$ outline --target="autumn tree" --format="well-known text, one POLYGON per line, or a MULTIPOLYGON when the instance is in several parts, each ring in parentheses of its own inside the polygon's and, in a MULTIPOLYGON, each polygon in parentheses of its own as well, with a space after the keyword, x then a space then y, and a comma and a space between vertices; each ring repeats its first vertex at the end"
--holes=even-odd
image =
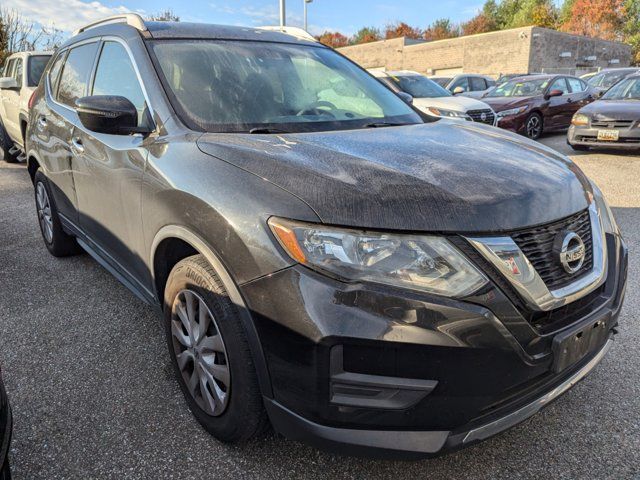
POLYGON ((428 41, 432 41, 458 37, 460 33, 459 27, 455 26, 449 19, 437 19, 433 24, 429 25, 423 34, 423 38, 428 41))
POLYGON ((317 40, 323 44, 333 48, 338 48, 342 47, 347 46, 349 42, 348 38, 344 35, 338 32, 333 32, 325 31, 324 33, 317 37, 316 36, 317 40))
POLYGON ((385 38, 390 39, 402 37, 413 39, 422 39, 423 33, 419 28, 413 27, 403 22, 399 22, 394 24, 388 25, 385 30, 385 38))
POLYGON ((623 36, 623 30, 625 26, 625 9, 624 0, 575 0, 572 6, 570 18, 560 27, 565 31, 576 34, 600 38, 608 40, 622 40, 623 36))
POLYGON ((380 30, 374 27, 362 27, 352 38, 351 43, 355 44, 359 44, 377 41, 382 39, 382 34, 381 36, 380 30))

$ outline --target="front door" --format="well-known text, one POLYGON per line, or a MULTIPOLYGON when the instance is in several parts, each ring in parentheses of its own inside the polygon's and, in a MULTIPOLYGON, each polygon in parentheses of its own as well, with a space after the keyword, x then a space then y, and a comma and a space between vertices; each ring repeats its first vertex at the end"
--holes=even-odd
POLYGON ((572 115, 571 111, 573 102, 565 77, 557 77, 551 84, 546 91, 558 90, 562 92, 562 95, 549 98, 549 104, 545 118, 545 128, 552 129, 565 128, 569 125, 572 115))
MULTIPOLYGON (((115 135, 92 132, 80 124, 73 130, 72 141, 75 163, 74 176, 80 214, 80 225, 82 230, 105 258, 131 281, 136 281, 139 288, 148 275, 142 256, 143 248, 141 206, 141 185, 147 154, 145 139, 140 135, 115 135)), ((116 41, 104 41, 102 46, 89 95, 105 95, 122 96, 131 101, 138 111, 138 126, 149 126, 151 122, 142 88, 128 53, 123 44, 116 41)))

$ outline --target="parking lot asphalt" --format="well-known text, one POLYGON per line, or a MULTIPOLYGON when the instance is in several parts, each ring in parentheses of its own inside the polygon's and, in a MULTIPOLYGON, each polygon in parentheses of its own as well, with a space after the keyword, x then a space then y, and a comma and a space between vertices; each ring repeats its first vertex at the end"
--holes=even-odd
MULTIPOLYGON (((32 188, 24 165, 0 164, 0 362, 14 412, 15 424, 11 455, 15 479, 102 478, 108 479, 301 478, 448 478, 513 479, 640 478, 640 324, 636 315, 640 307, 640 157, 600 154, 577 155, 574 160, 597 182, 609 200, 630 248, 630 269, 626 302, 620 320, 620 333, 611 352, 590 376, 542 412, 513 429, 476 446, 440 458, 415 462, 379 461, 326 454, 271 433, 245 447, 229 447, 218 442, 202 430, 187 409, 172 372, 161 325, 154 311, 142 303, 87 255, 57 260, 48 254, 42 242, 36 220, 32 188)), ((541 140, 555 148, 565 148, 563 134, 541 140)))

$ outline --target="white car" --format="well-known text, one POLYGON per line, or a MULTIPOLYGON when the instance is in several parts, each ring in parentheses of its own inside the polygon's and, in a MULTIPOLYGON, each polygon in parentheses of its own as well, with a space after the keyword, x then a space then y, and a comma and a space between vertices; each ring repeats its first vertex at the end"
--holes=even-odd
POLYGON ((405 92, 413 97, 413 106, 430 116, 449 118, 479 122, 490 125, 496 125, 496 114, 489 105, 477 99, 461 96, 455 96, 449 91, 420 73, 411 71, 386 71, 371 69, 370 73, 396 92, 405 92))
POLYGON ((18 52, 8 57, 2 70, 2 76, 0 80, 0 160, 4 159, 8 162, 24 161, 24 141, 28 116, 28 106, 29 100, 38 83, 53 52, 32 52, 18 52))

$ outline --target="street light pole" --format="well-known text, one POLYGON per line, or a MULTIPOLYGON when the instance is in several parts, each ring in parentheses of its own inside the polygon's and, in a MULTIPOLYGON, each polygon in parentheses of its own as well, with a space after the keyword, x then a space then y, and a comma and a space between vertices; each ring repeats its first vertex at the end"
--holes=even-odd
POLYGON ((285 0, 281 0, 279 1, 280 5, 280 27, 285 27, 286 25, 286 15, 285 4, 285 0))
POLYGON ((307 11, 307 5, 308 3, 312 3, 313 0, 303 0, 304 10, 304 30, 307 31, 308 31, 307 11))

